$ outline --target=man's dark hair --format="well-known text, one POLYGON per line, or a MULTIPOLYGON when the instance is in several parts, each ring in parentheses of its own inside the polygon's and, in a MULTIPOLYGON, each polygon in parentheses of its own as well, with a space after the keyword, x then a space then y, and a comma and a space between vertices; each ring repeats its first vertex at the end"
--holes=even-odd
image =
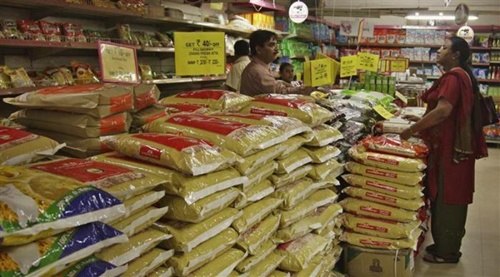
POLYGON ((252 32, 250 36, 250 48, 252 56, 257 54, 256 47, 259 46, 264 47, 265 43, 269 41, 273 38, 277 39, 277 34, 271 31, 263 30, 259 30, 252 32))
POLYGON ((239 40, 235 42, 234 47, 235 56, 248 56, 250 53, 250 49, 249 44, 247 41, 243 40, 239 40))

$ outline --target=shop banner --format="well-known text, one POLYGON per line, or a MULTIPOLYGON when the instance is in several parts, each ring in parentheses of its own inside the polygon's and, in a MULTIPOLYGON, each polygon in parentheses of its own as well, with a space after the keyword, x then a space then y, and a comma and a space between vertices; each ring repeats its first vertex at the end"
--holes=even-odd
POLYGON ((367 70, 367 71, 376 72, 378 71, 379 61, 379 57, 380 56, 369 53, 364 52, 360 52, 357 54, 358 58, 358 69, 367 70))
POLYGON ((103 82, 126 83, 133 83, 135 84, 140 82, 138 70, 138 64, 137 60, 136 49, 132 46, 117 44, 108 42, 98 41, 98 53, 102 78, 103 82))
POLYGON ((352 55, 350 56, 345 56, 341 57, 340 66, 340 77, 345 77, 352 76, 357 74, 358 64, 358 56, 356 55, 352 55))
POLYGON ((174 32, 175 60, 175 68, 177 76, 217 75, 225 74, 225 57, 226 59, 224 32, 174 32))

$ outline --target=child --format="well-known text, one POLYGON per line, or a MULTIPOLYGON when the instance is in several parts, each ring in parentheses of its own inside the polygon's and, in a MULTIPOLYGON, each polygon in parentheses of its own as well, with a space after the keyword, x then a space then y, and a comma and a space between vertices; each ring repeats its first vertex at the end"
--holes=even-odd
POLYGON ((282 81, 285 86, 290 87, 297 87, 301 86, 301 82, 299 81, 294 81, 295 73, 294 75, 294 70, 292 64, 286 62, 282 62, 280 66, 279 71, 280 77, 280 81, 282 81))

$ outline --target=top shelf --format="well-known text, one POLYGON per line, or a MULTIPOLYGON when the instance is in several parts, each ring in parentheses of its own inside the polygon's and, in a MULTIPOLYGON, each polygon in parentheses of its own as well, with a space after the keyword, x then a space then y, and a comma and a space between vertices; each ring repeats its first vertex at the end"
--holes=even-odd
POLYGON ((260 0, 245 0, 241 1, 235 1, 230 3, 234 6, 243 7, 247 7, 257 9, 260 11, 264 10, 265 11, 278 11, 285 12, 286 10, 285 6, 274 3, 274 1, 271 3, 266 1, 260 0))

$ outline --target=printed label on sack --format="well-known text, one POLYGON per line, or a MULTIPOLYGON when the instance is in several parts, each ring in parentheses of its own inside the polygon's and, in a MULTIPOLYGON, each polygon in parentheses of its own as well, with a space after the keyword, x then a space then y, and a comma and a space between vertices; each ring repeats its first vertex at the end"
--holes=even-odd
POLYGON ((110 109, 112 113, 116 113, 132 109, 133 107, 133 98, 132 93, 128 93, 128 94, 117 96, 110 98, 110 109))
POLYGON ((126 182, 132 181, 136 179, 140 179, 145 177, 142 173, 136 172, 126 168, 100 162, 77 159, 64 159, 66 160, 57 161, 46 164, 33 166, 30 168, 43 171, 57 175, 68 177, 82 182, 91 184, 99 188, 108 188, 126 182))
POLYGON ((157 119, 166 115, 167 114, 165 110, 163 110, 161 111, 156 114, 150 116, 145 119, 145 122, 148 123, 149 123, 157 119))
POLYGON ((307 101, 298 99, 269 98, 264 97, 262 98, 257 98, 252 101, 257 102, 259 102, 277 105, 292 108, 297 109, 304 105, 304 104, 308 103, 307 101))
POLYGON ((116 114, 118 115, 114 115, 104 118, 103 117, 100 121, 100 135, 105 135, 114 133, 125 132, 126 130, 126 115, 124 114, 116 114))
POLYGON ((36 139, 38 138, 38 135, 15 129, 0 126, 0 151, 19 145, 23 144, 36 139))
POLYGON ((399 162, 395 160, 391 159, 382 158, 377 156, 368 155, 367 158, 369 160, 375 161, 387 164, 394 165, 399 165, 399 162))
POLYGON ((364 183, 368 186, 370 186, 378 188, 389 191, 393 192, 397 192, 399 190, 396 188, 385 185, 383 185, 375 181, 367 181, 364 183))
POLYGON ((167 120, 167 122, 194 128, 222 135, 227 136, 235 131, 252 126, 248 124, 234 122, 215 118, 206 116, 196 115, 176 115, 178 116, 173 116, 167 120))
MULTIPOLYGON (((199 140, 194 138, 178 136, 166 134, 138 134, 132 136, 135 138, 141 139, 149 141, 175 149, 178 151, 182 151, 187 148, 195 146, 203 146, 216 147, 212 143, 203 140, 199 140)), ((159 155, 161 155, 161 150, 153 147, 149 147, 152 149, 156 149, 156 151, 160 152, 159 155)))
POLYGON ((395 203, 397 202, 397 199, 392 197, 385 196, 377 193, 370 192, 366 192, 365 196, 366 195, 369 199, 370 198, 381 200, 386 202, 395 203))
POLYGON ((169 114, 173 114, 183 112, 195 112, 206 107, 203 105, 183 104, 164 104, 162 105, 166 107, 169 114))
POLYGON ((394 173, 381 171, 377 169, 366 169, 366 173, 384 177, 389 178, 391 178, 396 179, 398 176, 398 174, 394 173))
POLYGON ((218 100, 227 93, 225 92, 227 91, 217 90, 199 90, 197 91, 185 92, 177 94, 175 97, 178 98, 182 98, 201 99, 211 99, 218 100))
POLYGON ((388 231, 388 229, 383 227, 377 226, 372 225, 367 223, 357 223, 356 226, 358 228, 370 230, 375 231, 382 233, 387 233, 388 231))
POLYGON ((267 115, 286 116, 289 115, 285 112, 272 110, 259 108, 251 108, 250 111, 250 113, 254 114, 267 115))
POLYGON ((385 216, 391 216, 391 212, 390 211, 382 210, 368 206, 360 206, 360 210, 363 211, 371 213, 379 214, 385 216))
POLYGON ((137 110, 141 110, 146 107, 150 106, 156 103, 157 103, 156 97, 154 91, 155 93, 154 87, 146 93, 139 95, 135 97, 135 101, 134 108, 137 110))
POLYGON ((279 245, 278 248, 280 250, 286 251, 293 254, 294 253, 299 253, 304 246, 316 237, 312 234, 308 234, 298 239, 282 244, 279 245))
POLYGON ((391 246, 391 243, 389 242, 375 241, 367 239, 360 239, 360 243, 364 245, 369 245, 381 247, 387 247, 391 246))
POLYGON ((107 85, 101 84, 87 84, 89 85, 67 86, 53 87, 42 89, 39 90, 34 93, 44 95, 61 94, 70 94, 91 93, 100 90, 106 86, 107 85))

